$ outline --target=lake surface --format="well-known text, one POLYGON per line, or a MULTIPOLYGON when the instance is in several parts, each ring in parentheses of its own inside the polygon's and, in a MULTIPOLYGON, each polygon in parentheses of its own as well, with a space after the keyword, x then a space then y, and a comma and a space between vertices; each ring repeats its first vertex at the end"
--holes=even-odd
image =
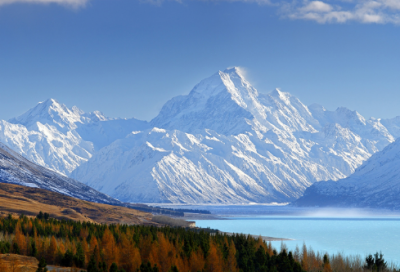
MULTIPOLYGON (((308 247, 310 246, 316 251, 326 252, 333 254, 340 252, 346 255, 353 255, 358 254, 363 257, 368 254, 373 254, 378 251, 382 251, 386 260, 400 265, 400 218, 324 218, 289 216, 264 216, 237 217, 231 217, 227 220, 196 220, 196 225, 200 227, 208 227, 226 232, 241 233, 273 237, 295 239, 293 240, 284 242, 289 250, 294 250, 297 244, 301 248, 304 242, 308 247)), ((276 241, 271 244, 279 251, 281 245, 281 241, 276 241)))

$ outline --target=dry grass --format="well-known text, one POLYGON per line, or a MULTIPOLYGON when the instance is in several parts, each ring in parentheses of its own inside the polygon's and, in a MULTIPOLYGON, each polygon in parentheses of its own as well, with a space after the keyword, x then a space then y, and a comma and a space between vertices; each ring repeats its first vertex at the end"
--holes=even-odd
POLYGON ((0 183, 0 216, 5 216, 11 213, 17 215, 23 214, 29 216, 36 216, 40 211, 49 213, 51 217, 59 219, 68 219, 78 221, 87 221, 97 223, 105 223, 109 224, 114 223, 127 224, 158 225, 151 220, 152 216, 151 214, 124 207, 89 202, 42 189, 32 188, 23 186, 0 183))
MULTIPOLYGON (((30 257, 21 255, 11 254, 0 254, 0 272, 36 272, 38 268, 39 261, 34 257, 30 257)), ((48 265, 47 268, 49 272, 75 272, 86 271, 85 269, 66 267, 61 267, 48 265)))
POLYGON ((0 254, 0 271, 5 272, 34 272, 37 270, 39 261, 34 257, 29 257, 20 255, 12 254, 0 254))

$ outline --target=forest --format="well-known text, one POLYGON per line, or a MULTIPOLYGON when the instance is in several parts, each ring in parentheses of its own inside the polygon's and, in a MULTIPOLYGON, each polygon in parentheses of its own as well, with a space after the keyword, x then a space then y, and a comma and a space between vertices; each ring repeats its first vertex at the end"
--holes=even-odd
POLYGON ((44 271, 45 264, 58 265, 66 267, 74 267, 91 272, 147 272, 208 271, 212 272, 223 271, 265 271, 284 272, 321 271, 325 272, 334 271, 382 271, 387 267, 382 257, 380 269, 375 265, 373 255, 368 268, 362 263, 358 265, 359 269, 349 259, 317 254, 305 247, 292 253, 287 251, 284 247, 278 252, 260 238, 242 234, 229 235, 222 233, 215 233, 202 229, 189 229, 178 227, 160 227, 137 225, 101 224, 53 219, 47 214, 40 213, 36 218, 21 215, 17 218, 10 215, 4 218, 0 218, 0 253, 11 253, 36 257, 40 262, 42 267, 37 271, 44 271))

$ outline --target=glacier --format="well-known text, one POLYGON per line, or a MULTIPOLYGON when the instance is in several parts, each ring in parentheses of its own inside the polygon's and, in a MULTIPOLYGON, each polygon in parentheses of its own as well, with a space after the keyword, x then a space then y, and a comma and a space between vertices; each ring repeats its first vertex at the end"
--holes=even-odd
POLYGON ((70 109, 53 99, 43 102, 19 117, 6 121, 0 121, 0 140, 29 160, 80 181, 99 191, 125 202, 166 203, 251 203, 290 202, 302 196, 306 188, 317 182, 330 180, 335 181, 351 175, 363 162, 395 141, 400 135, 400 116, 392 119, 365 118, 357 112, 341 107, 334 111, 330 111, 317 104, 306 106, 295 96, 277 89, 269 93, 260 93, 245 78, 238 67, 233 67, 216 73, 198 84, 186 95, 174 97, 163 106, 159 114, 149 122, 133 119, 115 119, 106 117, 99 112, 85 113, 74 106, 70 109))

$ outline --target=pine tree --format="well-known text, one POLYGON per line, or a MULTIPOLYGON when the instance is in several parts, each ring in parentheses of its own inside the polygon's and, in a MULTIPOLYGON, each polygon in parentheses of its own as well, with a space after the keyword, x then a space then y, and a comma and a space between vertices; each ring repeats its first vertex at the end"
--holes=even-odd
POLYGON ((77 267, 82 268, 84 267, 85 263, 85 256, 81 243, 78 243, 76 250, 76 253, 74 257, 74 262, 77 267))
POLYGON ((332 272, 331 265, 330 267, 329 259, 326 253, 323 258, 323 272, 332 272))
POLYGON ((206 264, 207 269, 206 270, 210 272, 222 272, 223 266, 222 268, 221 258, 218 253, 216 246, 213 242, 210 246, 209 255, 208 253, 206 264))
POLYGON ((18 222, 15 229, 15 233, 14 244, 15 242, 18 246, 18 253, 16 252, 18 254, 26 255, 27 253, 27 246, 25 237, 23 233, 22 234, 21 226, 20 222, 18 222))
POLYGON ((145 262, 147 263, 142 263, 140 267, 140 272, 159 272, 157 265, 154 265, 154 267, 151 266, 150 262, 145 262))
POLYGON ((31 245, 31 249, 30 256, 36 257, 37 253, 37 249, 35 240, 33 239, 32 238, 31 245))
POLYGON ((171 267, 168 271, 169 272, 179 272, 178 268, 174 265, 172 266, 171 267))
POLYGON ((204 254, 203 253, 199 248, 198 251, 192 251, 192 253, 190 259, 190 271, 203 271, 205 266, 204 254))
POLYGON ((62 259, 61 264, 64 266, 68 267, 72 267, 73 265, 74 254, 73 253, 69 248, 65 253, 62 259))
POLYGON ((90 255, 93 256, 94 256, 95 261, 97 264, 100 260, 100 255, 98 242, 95 236, 92 236, 90 242, 90 255))
POLYGON ((54 264, 56 260, 57 248, 57 244, 56 240, 54 236, 52 236, 50 240, 50 244, 47 251, 47 259, 50 264, 54 264))
POLYGON ((42 258, 39 263, 39 264, 38 268, 36 272, 46 272, 48 271, 46 267, 47 266, 46 262, 44 258, 42 258))
POLYGON ((120 245, 121 249, 120 260, 119 259, 120 267, 121 267, 127 272, 133 272, 138 270, 141 264, 141 258, 139 250, 130 242, 127 236, 128 235, 123 234, 121 237, 121 241, 120 245))
POLYGON ((110 267, 113 263, 117 261, 118 257, 118 249, 117 249, 115 240, 114 236, 108 228, 105 229, 102 239, 102 248, 104 252, 106 252, 105 256, 104 256, 107 267, 110 267))
POLYGON ((369 270, 371 270, 375 263, 375 260, 373 256, 371 255, 370 255, 366 257, 366 263, 365 268, 369 270))
POLYGON ((110 268, 109 272, 118 272, 118 267, 116 263, 112 263, 112 264, 110 268))
POLYGON ((305 244, 303 244, 302 251, 302 257, 301 264, 302 268, 306 271, 308 271, 309 267, 308 262, 308 256, 307 249, 305 244))
POLYGON ((95 255, 94 254, 92 255, 87 267, 87 272, 99 272, 99 270, 97 266, 97 263, 95 259, 95 255))
POLYGON ((378 254, 378 252, 376 252, 375 257, 375 265, 377 269, 377 272, 379 272, 385 270, 387 268, 387 264, 384 259, 382 253, 378 254))

